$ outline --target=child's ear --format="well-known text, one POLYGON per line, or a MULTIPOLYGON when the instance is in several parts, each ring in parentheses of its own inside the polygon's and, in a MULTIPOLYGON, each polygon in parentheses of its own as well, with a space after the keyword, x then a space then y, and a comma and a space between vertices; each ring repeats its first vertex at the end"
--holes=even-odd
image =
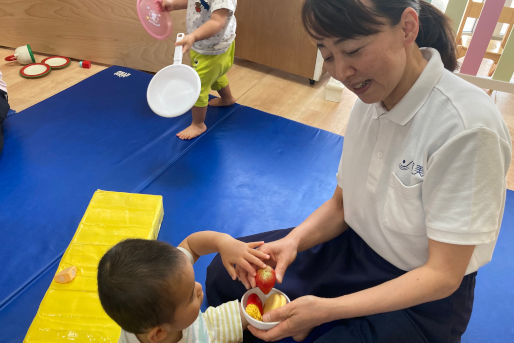
POLYGON ((168 334, 168 331, 162 326, 158 326, 152 329, 147 333, 145 335, 149 342, 154 343, 162 342, 163 340, 167 338, 168 334))

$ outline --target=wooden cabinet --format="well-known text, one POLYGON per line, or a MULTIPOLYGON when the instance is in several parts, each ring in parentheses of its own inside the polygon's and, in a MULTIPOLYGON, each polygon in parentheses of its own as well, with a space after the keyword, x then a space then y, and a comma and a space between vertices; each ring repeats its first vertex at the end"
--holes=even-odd
MULTIPOLYGON (((80 60, 89 60, 99 63, 120 65, 150 71, 156 71, 172 63, 176 32, 185 32, 185 10, 177 11, 171 14, 173 22, 173 34, 165 40, 154 39, 143 28, 136 13, 136 0, 43 0, 8 1, 0 0, 0 45, 13 48, 29 43, 34 52, 71 57, 80 60)), ((188 63, 188 58, 183 61, 188 63)))
POLYGON ((318 81, 321 73, 322 60, 314 41, 304 29, 301 18, 301 11, 303 0, 238 0, 236 14, 237 22, 236 53, 237 57, 308 78, 318 81))
MULTIPOLYGON (((173 34, 167 39, 160 41, 153 38, 144 30, 137 17, 135 0, 87 0, 25 0, 23 1, 10 1, 5 5, 0 5, 0 46, 10 47, 14 48, 29 43, 35 52, 67 56, 80 60, 86 59, 105 64, 116 64, 142 70, 155 71, 173 62, 173 44, 177 32, 185 32, 185 11, 176 11, 171 14, 173 22, 173 34)), ((316 61, 320 61, 314 41, 308 36, 303 27, 300 15, 303 0, 239 0, 236 15, 238 24, 236 43, 236 56, 251 61, 318 81, 321 67, 316 75, 316 61)), ((189 58, 185 58, 183 62, 188 63, 189 58)))

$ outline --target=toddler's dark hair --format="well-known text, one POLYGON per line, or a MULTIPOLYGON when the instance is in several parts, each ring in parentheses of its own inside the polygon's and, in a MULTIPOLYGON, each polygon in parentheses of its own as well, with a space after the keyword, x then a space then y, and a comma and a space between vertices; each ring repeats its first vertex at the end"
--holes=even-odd
POLYGON ((302 9, 302 21, 307 32, 315 39, 321 39, 327 37, 336 37, 346 39, 351 39, 361 36, 366 36, 379 32, 382 25, 380 18, 386 18, 391 25, 395 25, 400 21, 403 11, 410 6, 419 14, 420 27, 416 42, 419 47, 431 47, 438 50, 445 68, 453 72, 457 67, 456 48, 454 34, 450 24, 449 18, 431 4, 423 0, 370 0, 372 6, 367 6, 360 0, 306 0, 302 9))
POLYGON ((186 261, 185 256, 181 251, 167 243, 155 240, 133 239, 128 239, 117 244, 105 253, 99 263, 97 276, 98 292, 101 303, 106 313, 119 325, 126 331, 136 334, 141 334, 152 328, 162 324, 172 322, 176 302, 181 296, 173 297, 173 288, 175 283, 180 280, 182 267, 186 261))

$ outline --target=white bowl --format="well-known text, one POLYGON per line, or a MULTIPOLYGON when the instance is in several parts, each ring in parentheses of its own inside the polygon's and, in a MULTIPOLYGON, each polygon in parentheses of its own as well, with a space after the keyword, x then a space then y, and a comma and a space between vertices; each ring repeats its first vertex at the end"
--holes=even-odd
POLYGON ((153 112, 162 117, 175 117, 183 114, 191 109, 198 99, 201 88, 201 81, 196 71, 188 65, 178 64, 174 64, 165 67, 157 72, 152 78, 147 89, 147 101, 153 112))
POLYGON ((275 326, 280 322, 265 322, 257 320, 252 317, 247 313, 245 309, 247 304, 247 302, 249 295, 254 293, 258 295, 263 305, 268 297, 275 293, 282 294, 286 299, 286 303, 290 303, 290 300, 286 294, 279 290, 274 287, 268 294, 264 294, 257 286, 245 292, 241 299, 240 303, 241 309, 245 317, 249 324, 259 329, 264 330, 269 330, 275 326))

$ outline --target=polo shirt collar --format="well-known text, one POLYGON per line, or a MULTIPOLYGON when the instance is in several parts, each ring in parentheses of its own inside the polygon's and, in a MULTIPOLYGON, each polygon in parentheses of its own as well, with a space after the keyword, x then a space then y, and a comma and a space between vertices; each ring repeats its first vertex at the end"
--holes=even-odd
POLYGON ((438 51, 432 48, 421 48, 422 56, 428 61, 423 71, 410 89, 396 105, 389 111, 379 102, 374 104, 375 108, 375 119, 383 115, 386 118, 400 125, 404 125, 408 123, 425 102, 434 87, 439 81, 443 73, 444 67, 438 51))

